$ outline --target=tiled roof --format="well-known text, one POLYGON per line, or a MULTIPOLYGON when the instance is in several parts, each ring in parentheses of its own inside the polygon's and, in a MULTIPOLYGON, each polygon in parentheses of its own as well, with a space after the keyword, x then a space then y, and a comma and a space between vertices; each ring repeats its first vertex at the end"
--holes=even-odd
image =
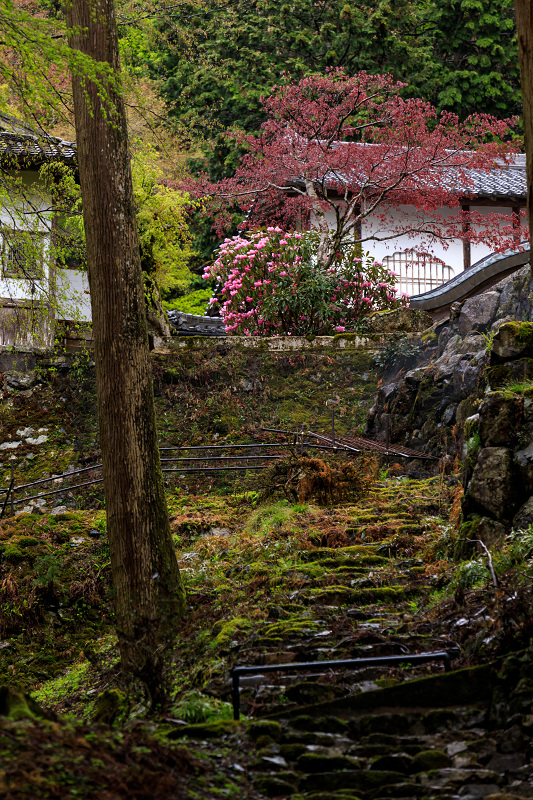
POLYGON ((24 123, 8 115, 0 114, 0 161, 8 166, 12 163, 18 167, 29 168, 51 160, 62 160, 74 164, 76 160, 76 148, 75 143, 63 140, 43 133, 39 133, 24 123))
MULTIPOLYGON (((464 167, 459 170, 452 166, 440 170, 434 169, 433 178, 436 186, 441 182, 456 192, 459 196, 484 198, 494 200, 512 200, 527 201, 526 157, 524 153, 519 153, 512 156, 512 161, 508 164, 502 163, 501 167, 492 169, 487 171, 471 169, 464 167), (467 184, 457 173, 464 173, 467 177, 467 184)), ((356 185, 359 181, 362 186, 368 177, 364 174, 358 174, 358 164, 354 162, 353 169, 349 175, 351 181, 356 185)), ((335 180, 346 181, 348 172, 335 172, 335 180)), ((358 147, 372 148, 376 145, 359 143, 358 147)), ((325 176, 328 183, 329 174, 325 176)), ((331 173, 333 183, 333 173, 331 173)))
POLYGON ((494 198, 506 198, 511 197, 525 200, 527 196, 527 186, 525 154, 516 154, 512 164, 502 166, 500 169, 495 169, 488 172, 477 171, 473 170, 469 172, 473 182, 472 193, 479 197, 494 198))

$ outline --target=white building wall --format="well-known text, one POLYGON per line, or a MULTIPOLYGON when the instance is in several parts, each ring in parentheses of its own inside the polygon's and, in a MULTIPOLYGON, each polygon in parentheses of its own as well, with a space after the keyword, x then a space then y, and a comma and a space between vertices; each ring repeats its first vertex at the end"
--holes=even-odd
POLYGON ((52 229, 52 217, 48 210, 50 201, 42 192, 37 171, 26 171, 13 176, 14 180, 13 188, 9 186, 9 192, 0 193, 0 256, 4 256, 4 231, 26 230, 43 235, 43 271, 41 280, 29 280, 22 278, 5 278, 3 268, 3 262, 0 258, 0 297, 4 306, 12 302, 25 305, 36 303, 45 304, 54 310, 56 320, 72 320, 78 322, 86 322, 91 321, 90 299, 87 275, 82 271, 70 269, 57 269, 55 276, 51 274, 50 253, 50 240, 52 229))
POLYGON ((60 320, 69 320, 79 322, 88 322, 92 321, 90 295, 87 273, 82 271, 70 269, 58 269, 56 279, 56 298, 57 305, 56 318, 60 320))
MULTIPOLYGON (((386 224, 375 214, 362 220, 362 252, 369 252, 376 260, 381 261, 386 257, 408 250, 413 250, 419 253, 427 253, 439 259, 451 268, 450 278, 464 270, 463 242, 459 239, 447 240, 439 240, 421 232, 406 233, 399 235, 395 232, 400 229, 407 230, 411 228, 417 230, 423 229, 425 218, 414 206, 401 206, 389 211, 386 224)), ((494 251, 486 244, 471 244, 471 265, 494 251)), ((511 211, 510 207, 476 206, 472 203, 470 208, 483 215, 495 213, 509 215, 511 211)), ((450 218, 457 215, 459 208, 446 208, 441 211, 442 216, 450 218)), ((331 228, 335 228, 335 216, 330 211, 327 215, 327 221, 331 228)), ((404 287, 400 286, 398 291, 404 291, 404 287)))

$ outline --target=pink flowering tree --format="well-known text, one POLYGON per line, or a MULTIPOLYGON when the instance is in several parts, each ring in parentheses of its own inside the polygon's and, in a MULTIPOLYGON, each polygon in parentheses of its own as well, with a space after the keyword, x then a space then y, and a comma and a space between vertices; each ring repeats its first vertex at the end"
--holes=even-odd
POLYGON ((278 227, 270 227, 265 232, 257 231, 247 235, 226 239, 220 248, 217 260, 205 270, 203 278, 216 280, 219 285, 220 301, 213 299, 212 303, 220 302, 220 311, 228 333, 247 335, 299 335, 340 333, 357 326, 373 312, 397 307, 405 301, 396 299, 395 274, 368 256, 363 259, 357 256, 355 247, 337 253, 330 267, 317 270, 316 262, 320 239, 317 233, 284 232, 278 227))

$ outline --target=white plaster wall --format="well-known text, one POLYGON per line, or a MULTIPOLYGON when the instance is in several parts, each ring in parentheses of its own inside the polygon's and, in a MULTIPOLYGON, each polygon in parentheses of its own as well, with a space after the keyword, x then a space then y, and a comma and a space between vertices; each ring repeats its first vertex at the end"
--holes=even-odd
POLYGON ((79 322, 90 322, 92 319, 89 287, 87 273, 82 271, 70 269, 58 269, 56 276, 56 295, 57 301, 56 320, 69 320, 79 322))
POLYGON ((44 269, 42 282, 16 278, 3 278, 3 274, 0 270, 0 297, 9 300, 21 300, 32 299, 36 301, 46 299, 49 291, 49 236, 51 228, 51 219, 47 211, 48 201, 39 191, 38 172, 28 171, 14 175, 14 185, 15 199, 1 191, 0 196, 0 255, 3 251, 3 240, 1 228, 5 228, 9 230, 25 229, 43 233, 43 263, 44 269))
MULTIPOLYGON (((464 270, 463 244, 460 239, 441 241, 422 233, 396 235, 397 229, 420 228, 424 226, 425 217, 413 206, 401 206, 389 211, 386 224, 374 214, 364 219, 362 223, 363 252, 368 252, 378 261, 397 252, 413 249, 419 252, 427 252, 440 259, 452 269, 453 276, 464 270)), ((491 247, 483 244, 471 244, 471 264, 473 264, 493 251, 491 247)), ((477 207, 472 203, 470 208, 484 215, 493 213, 510 214, 509 207, 477 207)), ((458 213, 458 208, 444 208, 441 213, 445 217, 452 217, 458 213)), ((333 212, 327 212, 327 222, 331 228, 335 228, 335 218, 333 212)))

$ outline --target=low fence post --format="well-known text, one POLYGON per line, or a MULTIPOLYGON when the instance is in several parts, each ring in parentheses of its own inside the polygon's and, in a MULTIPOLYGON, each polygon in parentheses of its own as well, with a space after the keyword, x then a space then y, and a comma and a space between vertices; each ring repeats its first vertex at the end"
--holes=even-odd
POLYGON ((14 486, 14 457, 13 455, 10 462, 11 474, 11 478, 10 489, 9 493, 11 496, 11 516, 14 516, 14 490, 13 492, 14 486))

